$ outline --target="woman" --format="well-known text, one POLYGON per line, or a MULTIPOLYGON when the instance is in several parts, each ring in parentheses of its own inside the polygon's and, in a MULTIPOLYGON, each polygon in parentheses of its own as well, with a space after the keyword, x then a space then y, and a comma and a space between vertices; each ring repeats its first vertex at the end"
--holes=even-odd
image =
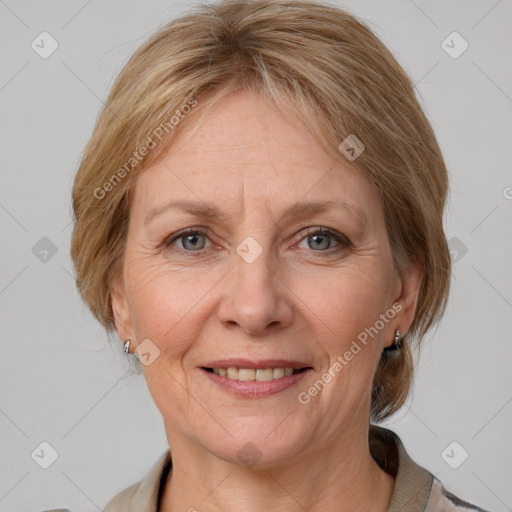
POLYGON ((169 448, 142 480, 112 498, 105 511, 139 511, 296 510, 407 511, 482 510, 450 494, 436 478, 410 458, 396 433, 375 424, 396 412, 407 398, 413 373, 411 349, 442 316, 447 301, 451 265, 442 223, 448 176, 435 136, 416 99, 411 81, 381 42, 363 24, 339 9, 309 1, 227 1, 201 8, 165 26, 135 53, 114 84, 82 159, 72 192, 75 218, 71 252, 77 273, 77 286, 94 315, 108 331, 116 330, 127 353, 135 355, 164 422, 169 448))

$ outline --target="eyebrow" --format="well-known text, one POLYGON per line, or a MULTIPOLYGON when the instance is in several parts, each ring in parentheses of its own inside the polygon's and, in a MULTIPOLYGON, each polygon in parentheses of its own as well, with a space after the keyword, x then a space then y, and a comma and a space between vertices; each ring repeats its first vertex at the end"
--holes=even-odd
MULTIPOLYGON (((327 200, 329 201, 309 202, 299 202, 286 209, 281 218, 291 218, 293 219, 324 212, 333 208, 340 208, 346 211, 352 216, 360 220, 365 226, 367 222, 367 218, 362 210, 341 200, 327 200)), ((143 222, 145 227, 157 217, 170 210, 177 209, 192 215, 203 218, 223 218, 223 214, 212 205, 203 202, 185 201, 171 201, 150 211, 143 222)))

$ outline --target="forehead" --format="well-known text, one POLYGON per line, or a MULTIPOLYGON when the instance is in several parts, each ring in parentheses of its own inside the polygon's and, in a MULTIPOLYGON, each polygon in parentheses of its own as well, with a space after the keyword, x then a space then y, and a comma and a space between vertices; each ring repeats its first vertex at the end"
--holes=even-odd
POLYGON ((201 100, 195 111, 184 121, 167 151, 157 163, 142 172, 136 184, 134 201, 144 210, 175 200, 215 201, 224 208, 243 203, 278 211, 300 201, 341 201, 358 207, 368 219, 372 217, 372 205, 379 204, 378 192, 361 172, 350 167, 341 158, 337 161, 327 154, 304 125, 294 121, 257 95, 245 92, 237 92, 228 95, 202 110, 201 100))

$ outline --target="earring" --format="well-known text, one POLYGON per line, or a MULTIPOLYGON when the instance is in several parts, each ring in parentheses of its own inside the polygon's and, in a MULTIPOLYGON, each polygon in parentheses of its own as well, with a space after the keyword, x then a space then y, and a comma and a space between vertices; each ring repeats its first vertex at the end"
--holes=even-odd
POLYGON ((398 329, 395 331, 395 335, 393 340, 393 344, 389 346, 384 348, 385 351, 391 351, 398 350, 402 347, 404 339, 404 338, 400 339, 400 332, 398 329))
POLYGON ((131 340, 129 339, 127 340, 126 340, 123 346, 123 348, 124 352, 128 354, 129 352, 129 348, 131 340))

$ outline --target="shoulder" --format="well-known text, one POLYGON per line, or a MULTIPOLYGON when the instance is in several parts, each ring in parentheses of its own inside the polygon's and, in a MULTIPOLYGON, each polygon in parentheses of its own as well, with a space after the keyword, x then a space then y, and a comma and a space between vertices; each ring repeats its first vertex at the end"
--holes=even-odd
POLYGON ((491 512, 486 509, 481 508, 458 497, 446 489, 440 480, 434 477, 427 507, 424 512, 491 512))
POLYGON ((381 468, 395 477, 395 484, 388 512, 400 512, 404 510, 412 512, 490 512, 458 497, 445 488, 442 482, 426 469, 418 464, 411 458, 399 436, 394 432, 381 426, 371 424, 369 434, 370 452, 381 468))
POLYGON ((139 481, 131 485, 115 496, 109 502, 103 512, 155 512, 158 507, 158 502, 161 490, 164 485, 172 466, 172 461, 169 448, 158 459, 143 478, 139 481))
MULTIPOLYGON (((104 510, 104 512, 124 512, 128 510, 131 510, 131 506, 133 502, 133 499, 137 492, 140 486, 141 482, 139 482, 132 485, 121 492, 109 501, 104 510)), ((58 508, 60 509, 48 509, 41 512, 73 512, 69 509, 58 508)))
POLYGON ((122 512, 127 509, 125 508, 131 505, 140 485, 140 482, 137 482, 124 490, 112 498, 105 507, 104 512, 122 512))

